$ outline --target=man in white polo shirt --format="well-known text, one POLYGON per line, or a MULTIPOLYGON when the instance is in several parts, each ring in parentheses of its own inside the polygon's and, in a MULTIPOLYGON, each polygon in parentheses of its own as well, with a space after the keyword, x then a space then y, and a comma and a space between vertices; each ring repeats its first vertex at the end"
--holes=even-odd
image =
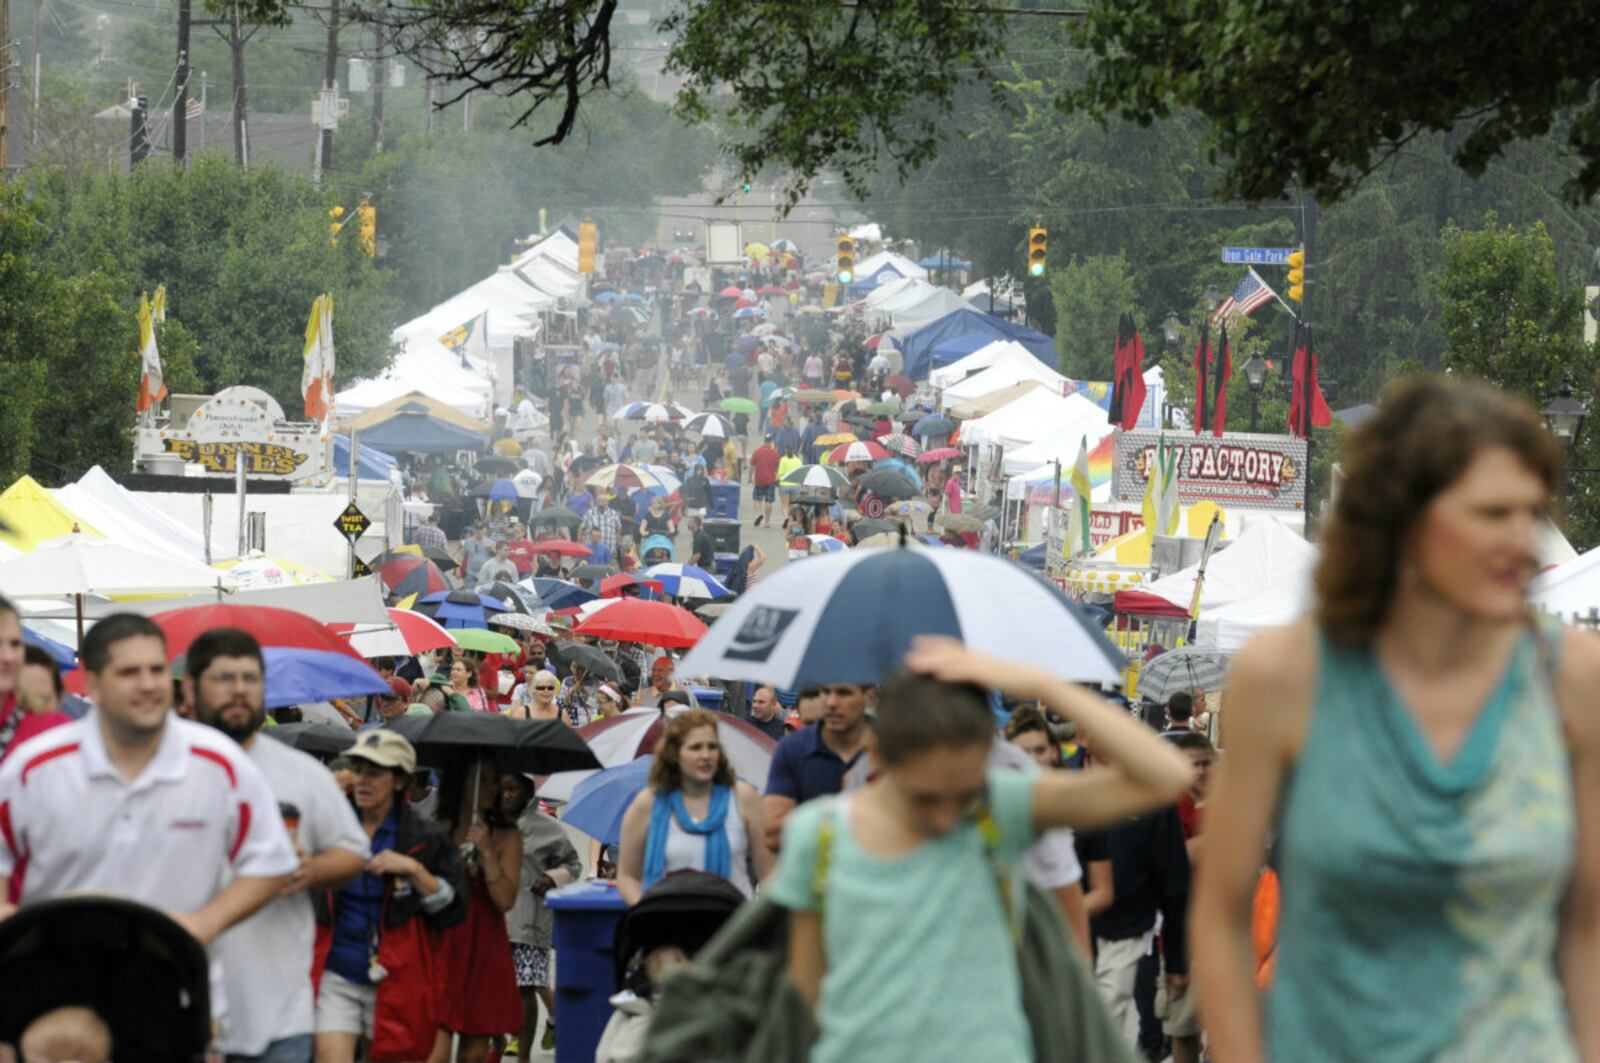
MULTIPOLYGON (((118 613, 95 624, 80 647, 87 692, 97 705, 85 718, 55 728, 16 747, 0 769, 0 880, 8 882, 10 897, 0 905, 0 918, 20 905, 86 889, 114 893, 168 912, 204 945, 269 902, 299 865, 266 779, 234 741, 210 728, 175 717, 170 711, 172 686, 163 631, 146 617, 118 613)), ((221 986, 213 963, 214 1012, 222 1011, 221 986)))
POLYGON ((228 1063, 312 1063, 314 1031, 312 973, 315 927, 309 890, 335 890, 359 874, 370 856, 368 838, 332 774, 314 758, 260 733, 265 723, 265 665, 259 644, 247 631, 220 627, 198 637, 186 651, 186 694, 198 720, 237 741, 269 781, 301 863, 276 900, 217 939, 215 954, 222 966, 229 1006, 221 1041, 228 1063))

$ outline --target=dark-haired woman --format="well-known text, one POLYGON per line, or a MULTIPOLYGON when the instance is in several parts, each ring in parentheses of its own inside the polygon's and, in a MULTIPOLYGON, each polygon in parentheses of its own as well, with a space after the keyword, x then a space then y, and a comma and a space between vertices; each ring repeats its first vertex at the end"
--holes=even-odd
POLYGON ((1600 637, 1546 628, 1530 619, 1524 595, 1537 566, 1537 535, 1561 478, 1561 446, 1530 407, 1483 384, 1433 377, 1396 385, 1344 448, 1344 483, 1323 534, 1312 618, 1253 640, 1232 667, 1223 720, 1227 756, 1208 793, 1206 843, 1191 921, 1195 985, 1217 1059, 1304 1063, 1539 1060, 1545 1063, 1600 1059, 1600 725, 1593 698, 1600 685, 1600 637), (1251 893, 1273 825, 1282 890, 1275 978, 1264 1003, 1254 993, 1250 925, 1251 893))
POLYGON ((919 639, 906 661, 919 675, 896 676, 880 687, 871 756, 878 775, 864 788, 841 797, 804 803, 785 820, 779 867, 768 890, 775 900, 791 910, 789 975, 815 1011, 821 1033, 809 1056, 813 1063, 890 1059, 1030 1063, 1035 1057, 1023 1008, 1015 950, 995 865, 1014 883, 1023 853, 1045 829, 1098 827, 1173 802, 1189 784, 1188 764, 1170 745, 1100 699, 1035 668, 972 653, 953 639, 919 639), (1021 773, 987 768, 995 731, 986 692, 995 689, 1025 699, 1038 699, 1092 731, 1115 766, 1078 772, 1021 773), (817 893, 819 859, 826 892, 825 912, 817 893))
POLYGON ((439 820, 462 851, 469 902, 466 921, 445 934, 443 944, 444 971, 441 1028, 461 1037, 456 1059, 469 1062, 486 1059, 492 1037, 520 1031, 524 1016, 504 915, 513 907, 519 889, 522 858, 522 836, 515 822, 506 820, 499 811, 500 776, 491 757, 458 762, 444 773, 439 795, 439 820))
POLYGON ((646 889, 674 870, 692 868, 725 877, 748 896, 754 891, 749 868, 753 863, 757 881, 767 877, 773 857, 766 843, 760 797, 751 785, 736 780, 726 752, 720 747, 716 714, 695 708, 673 717, 667 725, 651 766, 650 783, 633 801, 624 816, 619 846, 618 887, 625 902, 635 904, 646 889))

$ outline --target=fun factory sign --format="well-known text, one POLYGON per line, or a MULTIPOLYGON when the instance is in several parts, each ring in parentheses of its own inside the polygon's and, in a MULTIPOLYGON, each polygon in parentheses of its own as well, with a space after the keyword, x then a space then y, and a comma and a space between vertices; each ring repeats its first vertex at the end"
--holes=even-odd
POLYGON ((1305 502, 1306 441, 1289 436, 1230 432, 1220 438, 1177 431, 1140 430, 1119 433, 1115 445, 1113 493, 1117 502, 1137 504, 1143 499, 1149 472, 1154 466, 1157 448, 1164 434, 1168 447, 1176 450, 1179 497, 1185 505, 1209 500, 1225 508, 1278 510, 1303 510, 1305 502))

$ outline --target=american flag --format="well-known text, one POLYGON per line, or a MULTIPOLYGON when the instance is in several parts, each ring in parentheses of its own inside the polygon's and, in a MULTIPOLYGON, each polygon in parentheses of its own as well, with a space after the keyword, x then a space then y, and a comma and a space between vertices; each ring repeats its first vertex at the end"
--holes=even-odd
POLYGON ((1224 322, 1240 315, 1249 316, 1257 309, 1276 298, 1276 294, 1252 267, 1231 295, 1220 303, 1213 314, 1213 323, 1224 322))
POLYGON ((197 98, 188 98, 186 106, 186 119, 190 120, 194 120, 202 117, 205 112, 205 103, 203 99, 197 98))

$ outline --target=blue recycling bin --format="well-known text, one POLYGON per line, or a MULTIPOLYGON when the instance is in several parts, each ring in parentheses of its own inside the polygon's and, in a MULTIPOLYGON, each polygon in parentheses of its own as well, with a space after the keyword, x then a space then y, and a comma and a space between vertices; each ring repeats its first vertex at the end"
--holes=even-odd
POLYGON ((612 881, 586 879, 547 893, 545 903, 553 914, 552 942, 556 955, 556 1024, 559 1032, 555 1052, 556 1063, 593 1063, 597 1046, 613 1010, 609 1000, 618 990, 612 951, 617 926, 627 906, 612 881))
POLYGON ((700 707, 712 711, 723 711, 724 692, 721 688, 694 686, 691 689, 700 707))
POLYGON ((710 484, 710 498, 707 516, 713 520, 738 520, 741 484, 735 482, 714 482, 710 484))

